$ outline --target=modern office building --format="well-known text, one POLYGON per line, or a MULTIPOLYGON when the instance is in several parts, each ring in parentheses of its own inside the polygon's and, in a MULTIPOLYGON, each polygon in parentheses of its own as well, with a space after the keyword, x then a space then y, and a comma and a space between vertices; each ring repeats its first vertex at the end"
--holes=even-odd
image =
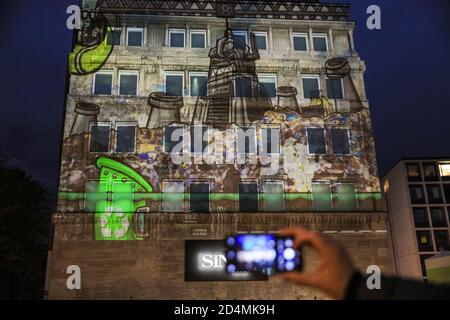
MULTIPOLYGON (((349 19, 349 5, 320 3, 316 1, 147 1, 83 1, 83 22, 69 57, 69 76, 61 160, 58 210, 53 217, 52 245, 49 252, 46 289, 48 298, 183 298, 301 299, 322 297, 318 292, 254 274, 227 274, 224 269, 224 238, 239 232, 275 232, 286 226, 301 226, 328 234, 343 243, 351 252, 358 267, 365 271, 368 265, 379 265, 383 271, 390 271, 390 257, 385 214, 381 196, 369 108, 363 81, 364 63, 356 52, 353 37, 354 22, 349 19), (82 290, 68 290, 66 268, 71 265, 80 266, 82 290)), ((306 251, 305 268, 313 267, 318 261, 306 251)))
POLYGON ((384 191, 388 206, 392 242, 394 250, 395 267, 398 275, 405 277, 410 277, 422 279, 427 279, 425 260, 450 249, 449 233, 450 225, 450 158, 430 158, 426 159, 416 158, 408 158, 400 160, 388 173, 383 179, 384 191))

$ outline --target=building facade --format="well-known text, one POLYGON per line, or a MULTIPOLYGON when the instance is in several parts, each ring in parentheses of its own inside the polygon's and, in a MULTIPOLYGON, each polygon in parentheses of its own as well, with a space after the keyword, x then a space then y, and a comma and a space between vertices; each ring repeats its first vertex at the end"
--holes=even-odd
MULTIPOLYGON (((363 76, 365 65, 356 52, 353 39, 354 22, 349 19, 349 5, 320 3, 316 1, 238 1, 84 1, 85 16, 81 30, 76 34, 73 51, 69 56, 69 77, 61 165, 58 211, 53 218, 53 244, 48 256, 47 298, 281 298, 292 299, 322 297, 318 293, 275 280, 242 282, 211 276, 199 281, 188 276, 196 262, 191 263, 195 243, 207 246, 236 232, 275 232, 284 227, 297 225, 323 232, 343 242, 354 255, 356 264, 363 269, 374 263, 389 272, 390 266, 385 212, 382 203, 368 101, 365 94, 363 76), (79 265, 85 278, 82 291, 70 291, 65 287, 66 265, 79 265)), ((311 256, 310 267, 318 262, 311 256)))
POLYGON ((427 280, 426 265, 425 260, 450 249, 449 235, 450 217, 450 159, 428 158, 429 159, 409 158, 398 162, 383 179, 384 189, 389 211, 391 234, 393 245, 396 270, 399 276, 408 277, 427 280))

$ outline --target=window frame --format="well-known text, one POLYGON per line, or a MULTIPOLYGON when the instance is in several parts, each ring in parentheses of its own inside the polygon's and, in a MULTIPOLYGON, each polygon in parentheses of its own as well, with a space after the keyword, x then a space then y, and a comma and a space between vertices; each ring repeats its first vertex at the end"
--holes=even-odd
POLYGON ((139 91, 140 71, 138 70, 119 70, 118 75, 118 94, 119 96, 130 97, 138 97, 139 95, 139 91), (136 75, 136 94, 134 95, 129 95, 121 94, 121 76, 124 75, 136 75))
POLYGON ((264 194, 264 199, 262 207, 264 213, 265 212, 286 212, 286 207, 285 186, 285 182, 282 180, 263 179, 260 183, 261 185, 258 190, 264 194), (279 210, 276 211, 272 210, 267 210, 266 207, 266 202, 265 193, 266 195, 265 186, 268 184, 276 184, 281 185, 282 192, 281 192, 283 200, 283 207, 279 210))
POLYGON ((245 45, 248 46, 249 44, 249 39, 248 41, 249 36, 249 32, 245 30, 232 30, 232 35, 240 36, 244 35, 245 37, 245 45))
POLYGON ((167 155, 171 155, 173 151, 172 150, 168 151, 166 149, 166 129, 168 128, 175 127, 180 128, 183 130, 182 139, 181 143, 183 144, 183 148, 180 153, 177 154, 180 155, 185 151, 186 145, 186 128, 184 125, 178 124, 171 124, 169 125, 164 127, 163 130, 163 153, 167 155))
MULTIPOLYGON (((189 44, 190 48, 197 49, 205 49, 207 46, 207 30, 203 29, 190 29, 189 32, 189 44), (202 47, 192 47, 192 35, 194 35, 195 34, 202 34, 204 37, 204 46, 202 47)), ((169 40, 170 41, 170 37, 169 40)), ((170 42, 168 43, 170 44, 170 42)), ((186 43, 185 44, 186 46, 186 43)))
POLYGON ((351 139, 350 130, 348 127, 329 127, 329 133, 330 137, 331 147, 333 154, 334 155, 338 155, 342 156, 347 155, 351 155, 352 153, 351 139), (346 130, 347 135, 348 151, 350 152, 346 153, 335 153, 334 151, 333 138, 332 131, 333 129, 346 130))
POLYGON ((113 91, 114 75, 114 70, 100 70, 94 73, 92 88, 92 95, 97 96, 109 96, 113 95, 113 91), (96 87, 96 83, 97 75, 111 75, 111 87, 110 94, 96 94, 95 91, 96 87))
POLYGON ((292 39, 293 51, 296 52, 308 52, 310 51, 309 44, 309 38, 308 33, 297 32, 293 32, 292 35, 292 39), (295 49, 295 45, 294 38, 297 37, 303 37, 305 38, 306 46, 306 50, 297 50, 295 49))
MULTIPOLYGON (((206 85, 208 82, 208 72, 192 71, 190 71, 188 75, 189 83, 189 92, 188 92, 190 97, 200 97, 198 96, 193 96, 192 93, 191 88, 192 90, 192 84, 191 77, 194 76, 205 76, 206 78, 206 85)), ((207 93, 207 88, 206 86, 206 95, 207 93)))
POLYGON ((266 31, 252 31, 249 33, 253 33, 255 36, 264 36, 265 38, 265 47, 267 48, 263 49, 257 48, 259 50, 268 51, 269 49, 268 43, 269 45, 268 38, 268 32, 266 31))
MULTIPOLYGON (((265 82, 261 80, 265 79, 269 79, 271 78, 275 81, 273 82, 275 85, 275 96, 273 97, 268 97, 271 99, 276 99, 277 97, 277 91, 278 83, 277 74, 268 74, 262 73, 258 74, 258 81, 260 86, 259 90, 260 88, 261 89, 261 83, 265 82)), ((260 94, 261 94, 261 90, 260 90, 260 94)), ((271 81, 270 83, 272 83, 271 81)))
POLYGON ((89 147, 89 154, 107 154, 111 153, 111 143, 112 145, 111 136, 111 132, 112 124, 111 122, 103 121, 100 121, 96 122, 90 122, 89 127, 89 139, 88 143, 89 147), (108 151, 102 152, 95 151, 91 151, 92 141, 92 128, 95 126, 101 126, 108 127, 108 133, 109 131, 108 138, 108 151))
MULTIPOLYGON (((209 126, 205 124, 199 124, 191 124, 189 127, 189 151, 192 157, 193 156, 203 156, 205 151, 204 149, 200 152, 193 150, 192 141, 192 131, 190 130, 194 130, 195 127, 199 127, 202 128, 202 135, 204 134, 203 132, 203 128, 206 128, 206 134, 207 138, 206 145, 207 147, 210 143, 211 134, 211 130, 209 126)), ((203 137, 202 138, 202 149, 203 147, 203 142, 204 144, 203 137)))
POLYGON ((329 50, 328 35, 325 33, 312 33, 311 39, 312 39, 313 48, 312 48, 314 52, 323 53, 329 52, 329 50), (317 51, 314 46, 314 38, 325 38, 325 42, 326 50, 324 51, 317 51))
POLYGON ((184 198, 184 196, 186 192, 186 184, 184 180, 176 179, 163 179, 162 184, 162 206, 161 211, 165 213, 173 213, 171 212, 180 213, 184 213, 186 208, 186 202, 184 198), (164 194, 167 193, 171 193, 165 191, 165 187, 166 183, 172 183, 176 182, 179 183, 183 185, 183 195, 182 208, 178 210, 166 210, 165 205, 166 201, 164 198, 164 194))
POLYGON ((309 126, 305 128, 306 130, 306 135, 308 151, 308 155, 313 156, 323 156, 327 155, 329 150, 328 151, 326 132, 326 128, 324 127, 313 126, 309 126), (325 148, 325 152, 323 153, 311 153, 310 151, 310 147, 309 138, 308 129, 321 129, 323 130, 325 143, 324 142, 325 148))
POLYGON ((326 77, 325 80, 325 84, 327 88, 327 98, 340 101, 346 100, 346 95, 344 87, 344 83, 343 78, 337 79, 332 79, 328 77, 326 77), (328 92, 329 88, 328 87, 327 80, 339 80, 341 85, 342 97, 341 99, 335 98, 331 98, 328 96, 328 92))
POLYGON ((126 34, 126 46, 129 47, 143 47, 145 44, 145 28, 143 27, 127 27, 126 34), (130 46, 129 43, 129 31, 134 32, 140 31, 141 33, 141 45, 139 46, 130 46))
POLYGON ((262 155, 269 157, 277 157, 281 156, 281 129, 280 125, 272 124, 261 124, 257 133, 258 134, 259 134, 261 139, 256 139, 261 141, 260 142, 262 143, 258 143, 259 153, 260 157, 262 155), (279 134, 278 148, 278 152, 273 152, 265 154, 263 154, 263 144, 262 146, 263 140, 262 141, 263 134, 263 130, 266 130, 269 129, 271 130, 274 129, 278 130, 279 134))
MULTIPOLYGON (((168 29, 169 35, 169 41, 168 46, 171 48, 186 48, 186 31, 185 29, 175 28, 170 28, 168 29), (172 33, 182 33, 183 35, 183 45, 182 47, 174 46, 171 45, 172 35, 172 33)), ((205 46, 206 44, 206 37, 205 39, 205 46)))
POLYGON ((321 89, 321 81, 320 75, 310 74, 312 75, 301 75, 302 92, 302 96, 304 100, 312 100, 317 98, 306 98, 305 96, 305 92, 304 88, 303 79, 313 79, 317 80, 318 84, 318 89, 320 93, 321 89))
POLYGON ((115 130, 114 152, 114 153, 121 154, 136 154, 137 148, 137 132, 138 124, 135 122, 119 121, 121 122, 116 122, 114 126, 115 130), (121 152, 117 151, 118 137, 118 127, 122 127, 120 126, 127 127, 134 127, 135 131, 134 143, 132 152, 121 152))
POLYGON ((117 46, 121 46, 122 44, 122 38, 123 32, 122 32, 123 30, 122 29, 117 27, 113 27, 112 29, 111 27, 111 33, 113 37, 114 32, 120 32, 119 40, 119 44, 114 44, 114 36, 113 39, 113 44, 111 45, 117 46))
MULTIPOLYGON (((258 154, 258 129, 256 126, 252 125, 248 127, 239 127, 235 128, 235 135, 236 139, 235 146, 235 154, 238 158, 243 156, 245 160, 247 158, 245 157, 250 157, 257 156, 258 154), (248 152, 248 154, 245 150, 245 140, 244 143, 244 152, 240 153, 238 141, 238 130, 241 130, 245 132, 250 129, 254 130, 254 140, 255 152, 248 152)), ((249 142, 250 144, 250 140, 249 138, 249 142)))
POLYGON ((164 71, 164 92, 167 96, 167 76, 181 76, 182 78, 182 93, 181 97, 184 97, 185 95, 185 72, 183 71, 164 71))

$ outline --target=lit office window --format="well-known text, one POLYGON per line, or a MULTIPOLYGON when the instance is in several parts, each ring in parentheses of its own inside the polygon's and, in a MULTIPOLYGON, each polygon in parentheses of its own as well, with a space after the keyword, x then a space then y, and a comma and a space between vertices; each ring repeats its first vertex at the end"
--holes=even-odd
POLYGON ((184 212, 184 181, 163 181, 163 196, 162 194, 163 202, 163 212, 184 212))
POLYGON ((270 98, 275 98, 276 96, 276 76, 274 75, 260 75, 259 77, 260 89, 260 93, 261 97, 270 98))
POLYGON ((438 170, 435 163, 424 163, 422 164, 425 180, 431 181, 435 181, 440 179, 439 178, 438 170))
POLYGON ((257 150, 256 149, 256 129, 254 128, 249 128, 245 129, 241 128, 236 129, 237 141, 237 151, 238 155, 256 154, 257 150))
POLYGON ((191 153, 199 155, 203 154, 208 145, 208 127, 206 126, 193 125, 189 127, 191 128, 190 129, 191 152, 191 153))
POLYGON ((265 181, 262 185, 262 190, 264 194, 264 210, 270 212, 281 212, 285 210, 284 191, 284 187, 283 182, 279 181, 265 181))
POLYGON ((416 231, 417 242, 419 251, 434 251, 432 242, 431 233, 428 231, 416 231))
POLYGON ((307 34, 301 33, 295 33, 293 34, 293 38, 294 50, 297 51, 308 51, 308 39, 307 34))
POLYGON ((337 211, 353 211, 357 210, 357 201, 355 189, 355 185, 352 183, 337 183, 336 188, 335 207, 337 211))
POLYGON ((202 73, 192 72, 189 74, 190 80, 190 96, 207 96, 207 83, 208 77, 207 73, 202 73))
POLYGON ((421 204, 425 203, 425 198, 423 189, 421 185, 411 185, 409 186, 410 196, 412 204, 421 204))
POLYGON ((138 47, 142 46, 143 45, 144 35, 144 29, 142 28, 127 28, 127 46, 138 47))
POLYGON ((107 45, 112 45, 119 46, 121 43, 121 31, 119 30, 113 30, 107 34, 107 45))
POLYGON ((280 129, 278 128, 262 128, 261 131, 261 154, 264 155, 276 155, 280 154, 280 129))
POLYGON ((183 96, 184 81, 184 77, 182 73, 167 73, 165 79, 165 89, 166 95, 175 96, 183 96))
POLYGON ((190 30, 190 44, 192 48, 205 48, 206 46, 206 31, 204 30, 190 30))
POLYGON ((320 88, 319 77, 317 76, 304 76, 303 78, 302 76, 303 95, 304 99, 316 99, 320 98, 320 88))
POLYGON ((439 203, 443 203, 442 193, 441 192, 440 185, 436 184, 434 185, 428 185, 426 186, 428 201, 428 203, 434 204, 439 203))
POLYGON ((105 153, 109 151, 110 135, 110 125, 108 124, 94 124, 96 125, 91 125, 91 129, 90 134, 91 132, 90 141, 90 152, 99 153, 105 153))
POLYGON ((176 47, 181 48, 185 47, 185 30, 181 29, 170 29, 169 32, 169 46, 172 47, 176 47))
POLYGON ((135 153, 136 135, 136 126, 128 124, 118 124, 116 130, 116 152, 121 153, 135 153))
POLYGON ((418 163, 408 163, 407 162, 406 167, 408 178, 409 181, 420 181, 422 180, 421 175, 420 167, 418 163))
POLYGON ((429 225, 427 213, 427 209, 423 207, 416 207, 412 208, 414 223, 416 228, 420 228, 429 227, 429 225))
POLYGON ((253 32, 255 36, 255 40, 256 44, 258 50, 267 50, 267 32, 253 32))
POLYGON ((432 225, 434 227, 446 227, 447 225, 445 211, 446 210, 442 207, 430 207, 430 213, 432 225))
POLYGON ((343 83, 342 79, 326 79, 327 90, 327 94, 328 98, 332 99, 336 99, 340 100, 344 99, 343 83))
POLYGON ((450 250, 450 247, 448 230, 445 230, 441 231, 434 231, 434 236, 435 240, 436 250, 441 251, 446 251, 450 250))
POLYGON ((164 127, 164 152, 167 153, 171 153, 176 151, 178 153, 182 153, 182 149, 183 145, 178 145, 183 142, 184 127, 180 126, 171 126, 173 125, 164 127), (174 150, 174 149, 177 145, 178 146, 178 150, 174 150))
POLYGON ((313 211, 332 211, 333 207, 332 205, 332 201, 331 186, 329 182, 312 182, 312 191, 313 211))
POLYGON ((337 155, 341 155, 350 154, 349 134, 348 129, 338 128, 331 128, 330 131, 332 146, 333 150, 333 154, 337 155))
POLYGON ((450 178, 450 163, 445 163, 447 164, 439 164, 439 166, 440 176, 444 178, 450 178))
POLYGON ((328 51, 327 35, 325 34, 313 34, 313 41, 314 51, 320 52, 324 52, 328 51))
POLYGON ((252 97, 252 82, 250 78, 249 77, 241 76, 236 76, 235 79, 235 96, 238 97, 252 97))
POLYGON ((94 89, 93 91, 94 95, 111 95, 112 93, 112 82, 113 72, 111 71, 101 71, 94 74, 94 89))
POLYGON ((119 93, 120 95, 131 96, 136 96, 138 93, 138 72, 136 71, 120 71, 119 74, 119 93))
POLYGON ((247 38, 248 36, 247 31, 233 31, 233 45, 235 49, 246 49, 247 45, 247 38))
POLYGON ((307 131, 308 146, 309 154, 326 154, 325 132, 323 128, 308 128, 307 131))

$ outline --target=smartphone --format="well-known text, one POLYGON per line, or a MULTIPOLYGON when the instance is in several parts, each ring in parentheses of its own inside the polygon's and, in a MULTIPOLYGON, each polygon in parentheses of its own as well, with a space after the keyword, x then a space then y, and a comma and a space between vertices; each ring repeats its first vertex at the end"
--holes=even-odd
POLYGON ((240 234, 226 238, 226 257, 227 262, 226 269, 228 273, 239 272, 253 272, 258 271, 264 274, 269 275, 282 272, 298 271, 302 271, 303 265, 303 261, 301 251, 294 247, 294 239, 291 237, 281 237, 274 234, 240 234))

